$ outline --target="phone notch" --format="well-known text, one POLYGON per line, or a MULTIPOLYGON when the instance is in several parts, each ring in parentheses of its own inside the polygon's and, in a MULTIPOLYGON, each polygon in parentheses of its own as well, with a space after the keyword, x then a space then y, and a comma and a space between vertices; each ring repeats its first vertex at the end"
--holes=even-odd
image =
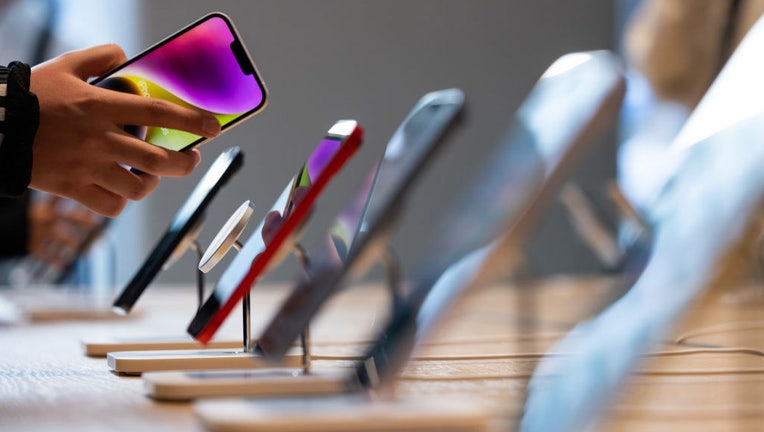
POLYGON ((254 75, 255 71, 251 61, 246 51, 243 46, 237 39, 230 43, 230 48, 234 55, 238 63, 240 68, 245 75, 254 75))

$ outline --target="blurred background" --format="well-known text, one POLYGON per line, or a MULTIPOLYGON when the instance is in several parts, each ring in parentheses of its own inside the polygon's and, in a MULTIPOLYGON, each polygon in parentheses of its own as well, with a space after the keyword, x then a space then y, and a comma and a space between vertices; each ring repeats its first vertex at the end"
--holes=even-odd
MULTIPOLYGON (((41 22, 36 31, 52 34, 42 57, 46 58, 67 50, 109 42, 119 43, 130 57, 215 9, 231 15, 270 92, 270 104, 263 112, 202 148, 203 162, 188 179, 166 178, 149 198, 130 204, 124 213, 113 221, 106 235, 89 253, 85 279, 94 283, 123 285, 137 270, 203 173, 220 152, 234 145, 242 147, 246 164, 212 204, 198 241, 205 247, 237 206, 247 198, 255 202, 255 220, 261 218, 328 127, 339 118, 355 118, 366 130, 363 148, 327 190, 302 242, 309 248, 325 230, 335 212, 351 196, 401 120, 421 95, 432 90, 457 86, 468 94, 468 111, 464 123, 416 187, 392 243, 404 266, 414 260, 434 223, 443 214, 504 133, 516 109, 542 71, 558 57, 572 51, 604 49, 620 50, 621 33, 638 1, 579 0, 572 2, 541 0, 530 2, 495 0, 392 0, 383 2, 348 0, 309 1, 287 0, 234 1, 170 0, 156 1, 22 0, 6 2, 3 27, 24 26, 31 34, 30 19, 41 22)), ((541 224, 541 229, 528 250, 530 273, 538 275, 599 272, 601 265, 573 231, 558 203, 541 224)), ((604 182, 617 177, 618 143, 632 137, 640 115, 630 114, 620 135, 615 130, 584 164, 574 179, 599 202, 604 182)), ((194 280, 195 256, 189 252, 155 282, 188 284, 194 280)), ((271 280, 292 280, 297 268, 293 258, 267 276, 271 280)), ((32 58, 30 54, 4 50, 2 61, 32 58)), ((638 106, 650 98, 639 92, 628 97, 638 106)), ((230 257, 208 276, 215 281, 230 257)), ((637 79, 634 89, 644 88, 637 79)))

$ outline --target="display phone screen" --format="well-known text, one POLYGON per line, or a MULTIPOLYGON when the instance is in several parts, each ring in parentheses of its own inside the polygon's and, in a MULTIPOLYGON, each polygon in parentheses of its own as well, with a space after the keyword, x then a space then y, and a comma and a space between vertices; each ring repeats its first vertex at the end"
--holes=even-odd
MULTIPOLYGON (((191 24, 120 66, 92 82, 96 86, 146 97, 158 98, 214 115, 224 131, 263 109, 267 101, 267 91, 244 45, 230 19, 222 13, 212 13, 191 24)), ((152 126, 130 125, 125 127, 126 131, 152 144, 172 150, 184 150, 201 144, 206 138, 183 131, 152 126)))
POLYGON ((290 249, 296 240, 298 229, 305 223, 314 203, 331 178, 334 177, 361 145, 362 131, 359 125, 354 120, 342 120, 335 123, 283 191, 269 211, 255 229, 219 280, 212 293, 195 315, 187 330, 193 337, 202 342, 208 342, 234 307, 245 295, 256 281, 270 268, 276 265, 290 249))
POLYGON ((503 141, 492 155, 466 192, 444 216, 433 236, 425 245, 421 260, 412 266, 411 291, 363 358, 356 371, 356 383, 366 387, 394 378, 406 362, 412 350, 427 332, 431 330, 453 302, 492 264, 506 268, 511 266, 509 249, 518 246, 528 236, 532 225, 541 218, 541 213, 554 197, 576 161, 581 158, 616 120, 625 89, 625 82, 618 60, 610 53, 601 51, 569 54, 560 58, 547 69, 519 109, 503 141))
POLYGON ((425 94, 417 103, 392 136, 375 170, 371 172, 355 197, 338 216, 329 234, 331 247, 325 247, 312 255, 317 263, 311 265, 310 278, 300 280, 258 340, 258 350, 271 358, 278 358, 284 354, 321 306, 339 286, 345 275, 351 272, 361 273, 375 257, 372 245, 383 241, 384 233, 402 204, 410 187, 436 151, 441 146, 452 127, 460 117, 465 99, 463 92, 457 89, 446 89, 425 94))
MULTIPOLYGON (((445 140, 447 133, 457 122, 463 109, 465 97, 460 89, 447 89, 424 94, 398 128, 388 143, 383 154, 356 194, 336 217, 329 234, 338 261, 334 261, 335 265, 342 266, 347 258, 351 248, 359 244, 357 240, 377 230, 395 209, 395 203, 400 203, 413 182, 445 140)), ((326 254, 312 254, 319 262, 326 254)))
POLYGON ((156 245, 143 264, 118 296, 113 305, 114 310, 123 314, 127 314, 147 287, 151 283, 183 239, 200 221, 206 209, 217 193, 238 170, 243 164, 243 154, 238 147, 233 147, 220 154, 207 171, 175 215, 168 229, 156 245))

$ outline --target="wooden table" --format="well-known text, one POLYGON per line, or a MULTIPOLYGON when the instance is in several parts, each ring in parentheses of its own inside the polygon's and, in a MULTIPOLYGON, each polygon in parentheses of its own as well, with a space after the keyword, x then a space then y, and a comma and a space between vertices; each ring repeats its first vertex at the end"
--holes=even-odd
MULTIPOLYGON (((79 341, 83 338, 111 334, 125 335, 182 334, 194 310, 195 295, 190 287, 151 287, 132 316, 118 319, 37 321, 1 326, 0 336, 0 431, 64 430, 92 431, 202 430, 189 403, 159 403, 144 396, 140 378, 115 375, 108 370, 105 359, 84 357, 79 341)), ((456 393, 484 405, 491 412, 492 426, 497 430, 513 429, 522 412, 526 384, 541 357, 574 323, 596 313, 613 299, 613 280, 597 278, 560 278, 519 285, 486 287, 463 301, 405 370, 397 390, 402 395, 431 396, 456 393)), ((764 423, 764 357, 751 351, 725 354, 688 354, 648 359, 604 419, 605 430, 706 430, 758 430, 764 423)), ((346 290, 325 307, 312 326, 316 366, 352 367, 351 357, 373 338, 388 315, 388 298, 381 286, 365 285, 346 290)), ((745 307, 723 304, 707 306, 696 322, 683 322, 663 349, 681 351, 704 345, 729 345, 764 350, 764 320, 764 302, 750 302, 745 307)), ((288 288, 271 284, 253 291, 253 334, 257 335, 288 288)), ((237 310, 220 331, 222 337, 239 337, 241 324, 237 310)), ((46 298, 38 298, 34 303, 46 302, 46 298)))

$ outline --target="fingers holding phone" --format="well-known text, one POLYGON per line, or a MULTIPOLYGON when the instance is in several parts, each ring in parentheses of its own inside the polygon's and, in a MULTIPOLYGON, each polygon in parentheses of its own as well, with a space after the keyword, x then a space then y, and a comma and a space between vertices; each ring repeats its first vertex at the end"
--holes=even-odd
POLYGON ((93 77, 98 77, 128 60, 122 48, 115 44, 105 44, 86 49, 71 51, 63 54, 57 59, 63 59, 67 65, 71 68, 71 72, 81 80, 85 81, 93 77))
POLYGON ((141 53, 111 70, 102 72, 91 84, 104 89, 120 92, 123 105, 138 104, 140 109, 131 108, 112 113, 125 127, 126 131, 154 145, 173 150, 184 150, 199 146, 211 138, 262 111, 267 103, 267 90, 242 40, 229 17, 220 13, 212 13, 194 22, 141 53), (194 116, 188 110, 195 111, 194 116))
POLYGON ((111 102, 102 107, 108 112, 104 113, 113 119, 120 125, 142 125, 140 126, 133 126, 134 130, 140 127, 139 132, 135 133, 128 129, 129 133, 143 140, 148 138, 145 126, 150 126, 187 132, 207 138, 213 138, 220 134, 221 126, 216 117, 211 114, 186 107, 163 99, 153 98, 132 94, 127 94, 126 90, 113 91, 116 86, 106 89, 97 88, 103 93, 102 98, 111 102))
POLYGON ((31 187, 74 199, 102 215, 117 216, 129 200, 141 199, 155 189, 161 176, 186 176, 200 162, 200 154, 194 148, 262 110, 266 106, 267 92, 241 39, 229 18, 218 12, 203 17, 130 60, 118 46, 111 44, 68 53, 33 68, 30 90, 37 95, 40 107, 40 122, 33 146, 33 161, 31 187), (125 166, 136 169, 128 171, 125 166))
POLYGON ((160 104, 148 99, 99 89, 86 82, 80 74, 109 70, 120 57, 112 48, 96 47, 61 56, 33 68, 31 80, 31 91, 37 95, 40 107, 40 123, 33 147, 33 163, 31 187, 74 199, 104 216, 115 216, 121 212, 128 199, 142 199, 157 186, 160 175, 180 176, 189 174, 201 160, 197 151, 178 152, 156 147, 124 132, 125 121, 155 119, 145 123, 163 124, 168 127, 182 127, 194 133, 203 130, 210 116, 183 107, 160 104), (138 175, 123 168, 119 164, 135 166, 148 175, 138 175))

